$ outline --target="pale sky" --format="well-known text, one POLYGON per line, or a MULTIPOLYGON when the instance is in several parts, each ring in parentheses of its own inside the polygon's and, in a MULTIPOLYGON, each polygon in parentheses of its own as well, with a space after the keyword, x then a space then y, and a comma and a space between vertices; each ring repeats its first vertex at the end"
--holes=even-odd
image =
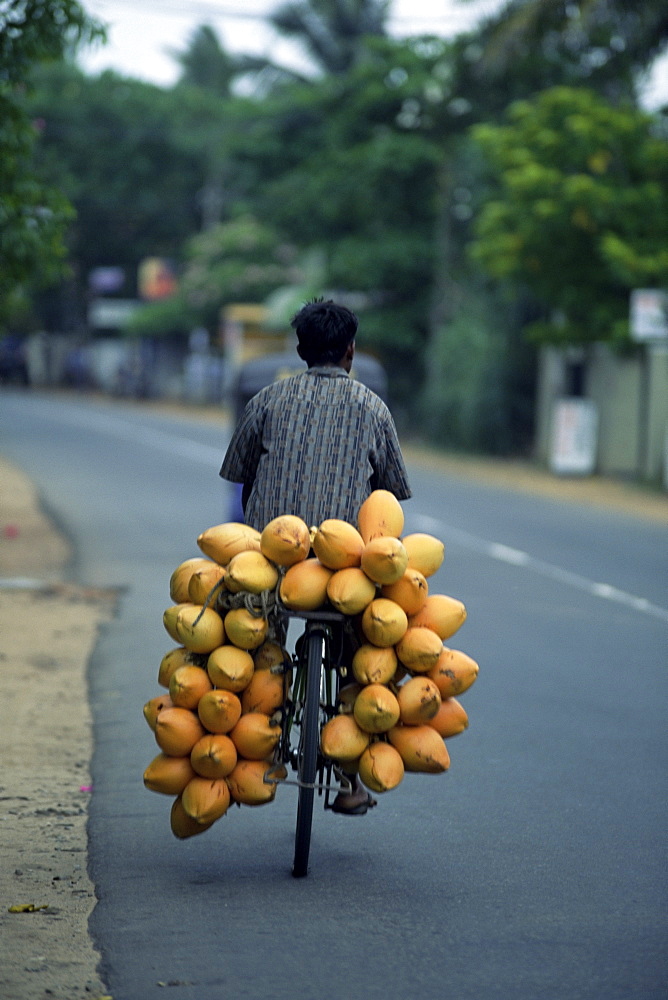
MULTIPOLYGON (((224 46, 232 51, 268 56, 278 63, 303 66, 297 47, 271 30, 264 17, 279 5, 280 0, 144 0, 79 0, 86 11, 108 24, 109 41, 106 46, 84 52, 79 60, 86 72, 97 73, 109 67, 122 74, 162 85, 172 85, 178 76, 180 66, 167 54, 170 49, 185 50, 193 31, 203 23, 211 24, 224 46)), ((448 37, 474 26, 480 17, 497 9, 503 0, 393 0, 391 7, 390 31, 398 37, 423 33, 439 34, 448 37)), ((647 107, 654 107, 668 100, 668 54, 657 63, 645 96, 647 107)))
MULTIPOLYGON (((269 56, 278 62, 300 65, 298 48, 272 31, 264 17, 279 5, 280 0, 162 0, 158 3, 153 0, 80 0, 86 10, 108 24, 109 43, 105 47, 86 53, 80 60, 86 71, 95 72, 111 67, 122 73, 160 84, 173 84, 180 68, 168 54, 168 49, 184 50, 194 29, 206 22, 216 30, 223 46, 232 51, 269 56)), ((502 0, 467 0, 466 4, 452 0, 392 0, 390 26, 392 33, 398 36, 424 32, 452 35, 473 25, 482 14, 497 9, 502 0)))

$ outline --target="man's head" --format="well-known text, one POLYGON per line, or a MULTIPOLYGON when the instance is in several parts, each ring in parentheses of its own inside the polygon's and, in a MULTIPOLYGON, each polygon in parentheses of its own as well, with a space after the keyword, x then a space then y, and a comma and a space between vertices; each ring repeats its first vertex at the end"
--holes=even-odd
POLYGON ((354 349, 354 339, 357 331, 358 321, 354 313, 345 307, 328 300, 318 299, 308 303, 296 314, 291 323, 296 332, 298 340, 297 353, 309 366, 333 364, 341 366, 350 371, 354 349))

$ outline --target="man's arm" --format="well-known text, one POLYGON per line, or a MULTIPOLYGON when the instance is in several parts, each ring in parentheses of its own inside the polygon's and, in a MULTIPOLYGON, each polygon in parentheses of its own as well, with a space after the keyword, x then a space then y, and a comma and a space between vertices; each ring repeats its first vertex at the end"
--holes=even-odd
MULTIPOLYGON (((250 490, 254 481, 261 452, 261 422, 255 397, 246 406, 233 433, 219 473, 221 477, 230 481, 243 484, 245 497, 247 500, 246 489, 250 490)), ((245 499, 241 502, 245 507, 245 499)))
POLYGON ((394 422, 389 410, 385 408, 384 419, 381 423, 376 457, 377 463, 372 481, 373 488, 385 489, 391 492, 400 500, 409 499, 412 495, 407 473, 394 422))

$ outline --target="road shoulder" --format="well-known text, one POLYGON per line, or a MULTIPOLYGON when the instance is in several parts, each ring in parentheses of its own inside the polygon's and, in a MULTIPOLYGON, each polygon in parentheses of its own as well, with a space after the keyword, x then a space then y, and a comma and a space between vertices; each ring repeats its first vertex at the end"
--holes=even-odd
POLYGON ((48 996, 57 1000, 92 1000, 106 992, 96 974, 99 957, 88 934, 88 920, 95 903, 94 887, 87 873, 87 813, 92 790, 89 767, 92 754, 92 721, 88 698, 87 666, 101 627, 114 616, 116 593, 59 583, 69 558, 69 545, 44 514, 29 479, 14 466, 0 459, 0 668, 3 696, 0 700, 0 756, 4 764, 0 781, 0 853, 4 861, 0 871, 0 934, 4 942, 0 979, 0 995, 19 1000, 48 996))

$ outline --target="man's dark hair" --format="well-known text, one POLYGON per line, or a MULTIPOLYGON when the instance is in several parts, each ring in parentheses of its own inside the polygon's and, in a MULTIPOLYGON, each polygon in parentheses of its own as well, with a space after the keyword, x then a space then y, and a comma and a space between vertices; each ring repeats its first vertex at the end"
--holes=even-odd
POLYGON ((321 298, 307 303, 292 319, 291 324, 297 335, 300 356, 306 361, 309 366, 320 364, 335 364, 339 362, 354 339, 358 328, 358 320, 355 314, 345 307, 321 298))

